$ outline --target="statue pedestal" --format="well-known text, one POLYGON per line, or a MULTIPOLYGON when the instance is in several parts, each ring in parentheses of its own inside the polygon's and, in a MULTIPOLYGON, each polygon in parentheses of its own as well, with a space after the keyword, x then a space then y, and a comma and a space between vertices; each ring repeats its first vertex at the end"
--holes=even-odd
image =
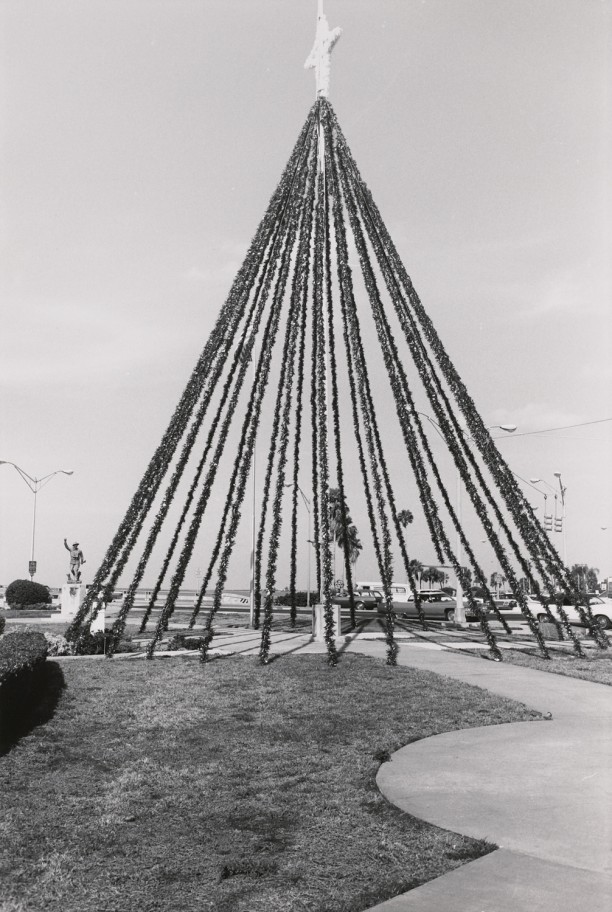
MULTIPOLYGON (((325 642, 325 612, 324 605, 320 604, 316 604, 313 609, 313 634, 315 642, 325 642)), ((332 634, 334 638, 341 637, 341 617, 340 606, 336 604, 332 604, 332 621, 333 619, 332 634)))
POLYGON ((83 583, 76 582, 64 584, 61 589, 60 602, 60 619, 68 621, 73 620, 81 604, 85 593, 85 586, 83 583))
MULTIPOLYGON (((58 617, 60 621, 70 623, 75 617, 79 609, 85 594, 86 588, 84 583, 76 582, 67 583, 62 586, 60 598, 60 613, 58 617)), ((105 629, 105 608, 103 607, 99 612, 91 625, 91 632, 96 632, 105 629)))

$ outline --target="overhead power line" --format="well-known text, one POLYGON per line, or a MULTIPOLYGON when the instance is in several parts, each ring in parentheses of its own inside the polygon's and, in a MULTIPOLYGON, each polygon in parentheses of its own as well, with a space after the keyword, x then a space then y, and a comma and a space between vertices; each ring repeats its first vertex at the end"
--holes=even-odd
MULTIPOLYGON (((604 418, 606 419, 601 419, 563 426, 536 430, 529 432, 515 433, 511 435, 514 438, 522 436, 527 436, 550 432, 567 429, 608 422, 612 421, 612 418, 604 418)), ((507 434, 502 437, 501 435, 494 439, 509 439, 507 434)))

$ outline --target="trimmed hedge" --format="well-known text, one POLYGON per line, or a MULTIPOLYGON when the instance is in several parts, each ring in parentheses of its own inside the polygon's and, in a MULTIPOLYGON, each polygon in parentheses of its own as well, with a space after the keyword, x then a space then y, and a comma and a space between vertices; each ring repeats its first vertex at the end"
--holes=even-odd
POLYGON ((4 636, 0 642, 0 752, 4 752, 12 747, 19 738, 45 717, 46 707, 42 706, 49 700, 50 685, 49 676, 46 672, 47 641, 41 632, 18 631, 4 636))
POLYGON ((47 653, 47 641, 43 633, 36 631, 16 631, 8 634, 0 641, 0 693, 6 683, 14 679, 19 678, 33 671, 37 666, 45 661, 47 653))
POLYGON ((51 596, 49 588, 41 584, 28 580, 15 580, 7 586, 5 596, 7 604, 12 608, 28 607, 33 606, 48 606, 51 602, 51 596))

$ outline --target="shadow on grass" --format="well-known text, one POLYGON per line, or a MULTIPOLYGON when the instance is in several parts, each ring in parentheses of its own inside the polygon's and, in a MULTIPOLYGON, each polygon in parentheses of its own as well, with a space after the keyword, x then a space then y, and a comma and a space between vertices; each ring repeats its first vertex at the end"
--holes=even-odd
POLYGON ((6 682, 3 687, 3 698, 0 710, 0 756, 7 754, 19 741, 37 727, 46 723, 52 718, 59 703, 62 692, 66 686, 63 671, 58 663, 45 661, 32 671, 28 681, 20 680, 14 684, 6 682))

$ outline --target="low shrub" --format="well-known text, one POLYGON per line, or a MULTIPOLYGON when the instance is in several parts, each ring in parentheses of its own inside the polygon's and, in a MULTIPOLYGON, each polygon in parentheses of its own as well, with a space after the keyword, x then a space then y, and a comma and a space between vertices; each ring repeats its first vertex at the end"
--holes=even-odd
POLYGON ((204 642, 204 637, 200 636, 190 636, 182 634, 176 634, 170 639, 166 645, 166 649, 170 651, 174 651, 183 649, 194 650, 200 649, 204 642))
MULTIPOLYGON (((109 630, 101 631, 81 633, 73 643, 75 655, 101 655, 107 652, 106 646, 111 637, 111 633, 109 630)), ((128 635, 123 635, 120 640, 114 651, 117 653, 128 653, 133 651, 132 637, 128 635)))
POLYGON ((135 651, 136 648, 133 643, 131 635, 123 635, 120 640, 115 649, 115 653, 127 653, 135 651))
MULTIPOLYGON (((291 606, 291 596, 289 592, 284 592, 275 596, 275 604, 282 606, 291 606)), ((307 607, 307 591, 296 591, 295 596, 295 601, 296 607, 307 607)), ((314 605, 318 602, 319 598, 318 592, 310 592, 310 604, 314 605)))
POLYGON ((45 632, 44 635, 48 645, 48 650, 47 655, 50 657, 71 655, 75 655, 75 645, 67 640, 63 635, 55 634, 49 632, 45 632))
POLYGON ((40 602, 38 603, 31 604, 20 606, 12 606, 18 610, 23 612, 30 611, 35 612, 40 611, 44 611, 50 613, 53 609, 52 603, 40 602))
POLYGON ((0 616, 0 637, 4 632, 4 631, 6 623, 6 619, 4 616, 0 616))
POLYGON ((7 586, 5 595, 6 601, 10 608, 36 607, 43 606, 46 608, 51 604, 51 596, 49 588, 41 584, 28 580, 15 580, 7 586))
POLYGON ((74 643, 75 655, 93 655, 104 654, 106 641, 109 639, 109 635, 104 631, 98 631, 94 632, 89 631, 80 633, 74 643))
POLYGON ((26 606, 19 608, 7 608, 4 616, 8 619, 16 618, 23 619, 33 618, 40 620, 45 617, 49 617, 50 622, 55 612, 52 605, 45 605, 43 610, 34 606, 26 606))

